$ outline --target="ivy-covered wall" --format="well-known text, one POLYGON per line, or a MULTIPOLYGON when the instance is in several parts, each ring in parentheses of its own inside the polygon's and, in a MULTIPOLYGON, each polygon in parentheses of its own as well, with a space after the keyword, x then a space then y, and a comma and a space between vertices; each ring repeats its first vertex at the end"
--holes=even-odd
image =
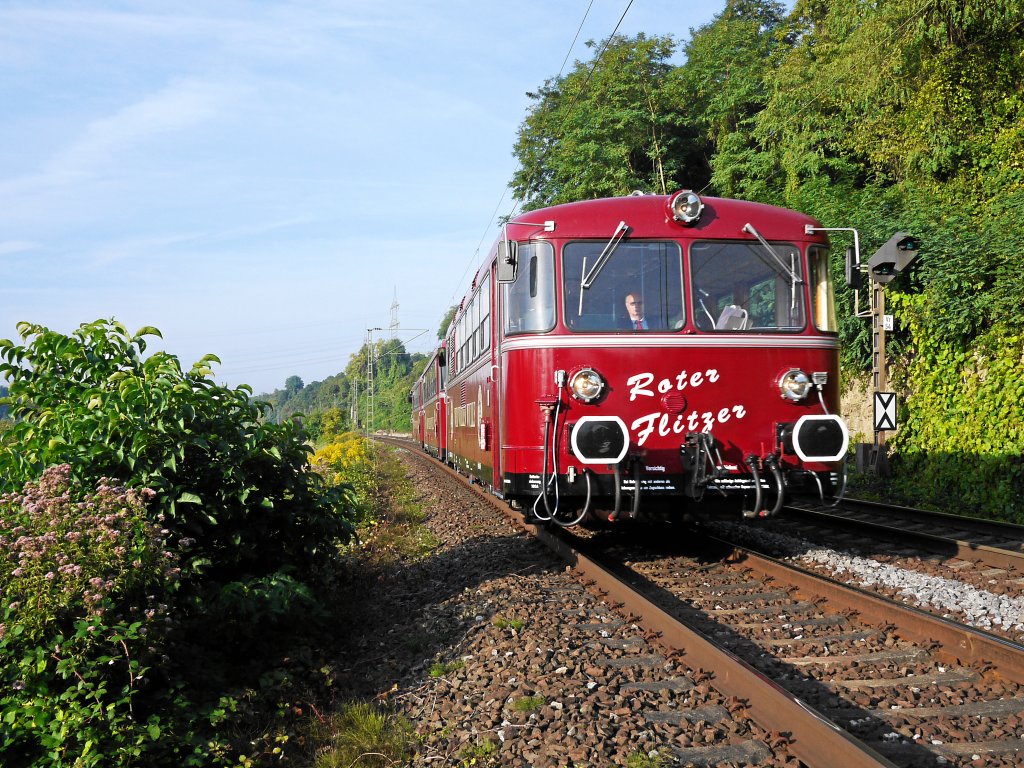
POLYGON ((895 368, 895 389, 908 393, 900 416, 903 427, 889 443, 893 452, 896 485, 908 496, 945 509, 952 505, 969 514, 1024 523, 1024 336, 1001 325, 990 328, 965 349, 937 338, 923 322, 922 296, 902 296, 897 303, 914 339, 914 352, 904 364, 895 368))

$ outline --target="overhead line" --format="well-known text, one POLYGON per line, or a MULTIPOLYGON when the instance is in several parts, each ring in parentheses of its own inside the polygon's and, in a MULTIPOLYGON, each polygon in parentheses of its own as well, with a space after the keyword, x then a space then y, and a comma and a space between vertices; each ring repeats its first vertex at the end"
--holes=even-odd
POLYGON ((562 75, 563 71, 582 30, 584 24, 588 16, 593 4, 593 0, 591 0, 578 28, 560 69, 558 74, 558 78, 562 75))
MULTIPOLYGON (((480 249, 511 186, 507 184, 486 226, 478 244, 469 261, 449 301, 454 305, 457 293, 469 270, 478 262, 480 249)), ((591 0, 580 23, 564 59, 558 75, 560 77, 579 37, 586 20, 593 5, 593 0, 591 0)), ((608 44, 617 32, 632 5, 634 0, 629 1, 613 31, 596 59, 590 73, 592 76, 594 68, 606 49, 608 44)), ((518 201, 513 208, 510 217, 515 215, 519 207, 518 201)), ((585 90, 590 78, 589 74, 582 90, 585 90)), ((570 106, 574 106, 575 100, 570 106)))
MULTIPOLYGON (((571 112, 572 109, 586 91, 594 73, 604 54, 617 33, 621 25, 632 6, 634 0, 629 0, 626 7, 612 32, 605 40, 600 51, 594 58, 586 79, 578 92, 576 93, 566 109, 566 113, 571 112)), ((517 202, 510 217, 515 215, 519 207, 519 200, 517 202)), ((545 158, 542 154, 541 161, 545 158)))

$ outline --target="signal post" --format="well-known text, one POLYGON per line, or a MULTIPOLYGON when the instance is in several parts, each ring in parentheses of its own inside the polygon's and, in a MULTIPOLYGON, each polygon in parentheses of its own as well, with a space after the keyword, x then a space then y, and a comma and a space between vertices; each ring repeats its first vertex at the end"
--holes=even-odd
MULTIPOLYGON (((893 329, 892 316, 885 313, 885 296, 884 287, 916 260, 920 244, 916 238, 903 232, 897 232, 867 261, 867 274, 870 280, 870 315, 872 326, 872 381, 874 393, 874 439, 869 458, 869 470, 876 473, 888 474, 887 456, 885 450, 885 431, 896 429, 896 394, 888 391, 886 348, 886 333, 893 329)), ((848 258, 847 271, 847 281, 855 288, 859 289, 863 281, 859 263, 851 265, 848 258)))

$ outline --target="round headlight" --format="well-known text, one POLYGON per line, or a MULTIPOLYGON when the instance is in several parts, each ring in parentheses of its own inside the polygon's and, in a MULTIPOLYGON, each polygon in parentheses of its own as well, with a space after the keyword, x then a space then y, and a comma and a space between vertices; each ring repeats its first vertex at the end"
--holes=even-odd
POLYGON ((671 208, 673 219, 687 225, 695 223, 699 218, 704 206, 699 196, 695 193, 691 191, 683 191, 678 193, 672 198, 670 206, 671 208))
POLYGON ((810 392, 813 385, 810 377, 803 371, 796 369, 792 369, 785 373, 781 378, 779 382, 779 386, 782 397, 791 401, 795 402, 805 399, 810 392))
POLYGON ((605 382, 598 372, 588 368, 581 370, 572 376, 570 384, 573 395, 575 398, 585 403, 590 403, 597 399, 601 394, 605 386, 605 382))

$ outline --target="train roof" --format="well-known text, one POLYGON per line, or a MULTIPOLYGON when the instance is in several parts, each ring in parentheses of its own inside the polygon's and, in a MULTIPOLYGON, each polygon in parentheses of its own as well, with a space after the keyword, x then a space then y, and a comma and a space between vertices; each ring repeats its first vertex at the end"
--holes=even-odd
MULTIPOLYGON (((673 195, 632 195, 625 197, 596 199, 569 203, 523 213, 509 222, 511 226, 518 227, 551 221, 555 222, 554 236, 561 238, 610 237, 621 220, 630 226, 629 237, 682 237, 691 239, 714 238, 748 239, 753 236, 742 230, 750 222, 765 238, 773 240, 808 240, 804 230, 806 225, 821 227, 820 223, 811 217, 794 210, 760 203, 723 198, 701 197, 704 207, 698 222, 688 225, 673 221, 668 207, 673 195)), ((511 231, 509 237, 520 238, 519 232, 511 231)), ((546 233, 540 232, 535 237, 544 237, 546 233)), ((823 239, 816 236, 809 239, 823 239)))

